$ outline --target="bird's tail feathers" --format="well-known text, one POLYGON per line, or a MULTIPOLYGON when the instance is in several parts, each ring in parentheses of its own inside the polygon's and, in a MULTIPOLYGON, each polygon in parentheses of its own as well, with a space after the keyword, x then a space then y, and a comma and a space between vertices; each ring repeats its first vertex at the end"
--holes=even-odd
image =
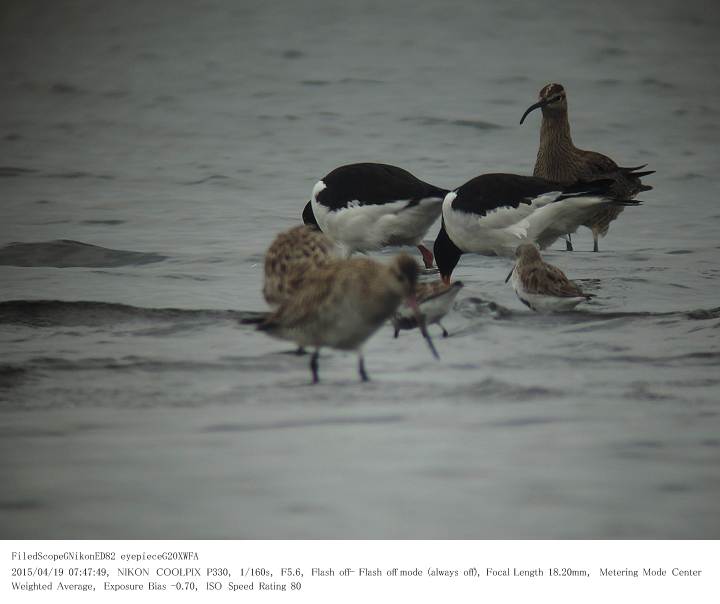
POLYGON ((639 172, 648 165, 643 163, 643 165, 632 167, 620 167, 619 169, 623 174, 639 178, 645 176, 655 173, 657 171, 653 170, 639 172))
POLYGON ((614 185, 614 179, 599 179, 591 181, 578 181, 571 185, 562 188, 561 195, 554 201, 559 201, 573 197, 594 196, 602 196, 611 195, 612 186, 614 185))
POLYGON ((643 200, 631 199, 622 200, 618 199, 607 200, 608 205, 615 206, 638 206, 643 204, 644 202, 643 200))

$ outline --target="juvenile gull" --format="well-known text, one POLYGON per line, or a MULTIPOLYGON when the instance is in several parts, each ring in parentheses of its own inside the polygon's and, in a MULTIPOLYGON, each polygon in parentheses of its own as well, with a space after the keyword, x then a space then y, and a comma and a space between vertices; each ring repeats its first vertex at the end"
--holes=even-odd
POLYGON ((559 268, 544 262, 537 247, 531 244, 521 244, 516 251, 516 264, 506 280, 510 280, 513 287, 519 299, 527 306, 533 310, 540 312, 547 312, 571 310, 580 303, 589 300, 592 296, 583 292, 576 284, 569 280, 559 268))
MULTIPOLYGON (((426 325, 437 324, 442 330, 443 337, 447 337, 448 333, 441 321, 450 310, 463 284, 461 281, 456 281, 451 284, 439 280, 429 283, 418 283, 416 290, 416 300, 421 314, 425 321, 426 325)), ((402 306, 393 314, 394 337, 398 337, 400 330, 418 327, 417 317, 407 308, 402 306)))
POLYGON ((440 215, 443 199, 448 191, 434 186, 420 180, 407 171, 395 166, 376 163, 358 163, 338 167, 314 185, 312 198, 303 211, 303 222, 315 224, 327 235, 344 246, 348 253, 373 251, 388 246, 417 246, 422 255, 426 269, 433 266, 433 255, 421 242, 427 231, 440 215))
MULTIPOLYGON (((567 96, 562 84, 552 83, 542 88, 539 93, 539 101, 528 108, 520 120, 521 125, 526 116, 535 109, 540 108, 543 116, 541 125, 539 146, 533 175, 565 184, 570 184, 580 180, 607 178, 614 182, 610 192, 614 198, 624 200, 633 199, 639 192, 651 190, 651 186, 642 184, 641 177, 654 173, 654 171, 640 171, 645 165, 634 167, 620 167, 610 158, 602 154, 577 148, 572 141, 568 116, 567 96)), ((616 219, 623 210, 622 206, 602 207, 593 212, 582 225, 592 229, 594 244, 594 252, 598 251, 598 238, 607 234, 611 222, 616 219)), ((566 240, 568 250, 573 250, 569 233, 566 240)))
POLYGON ((314 383, 319 382, 318 369, 319 350, 325 346, 341 350, 357 351, 359 375, 363 381, 368 381, 361 347, 397 309, 404 301, 414 307, 420 326, 433 354, 437 355, 415 301, 415 291, 419 269, 417 263, 408 254, 399 254, 387 265, 366 258, 334 259, 306 273, 301 286, 257 327, 274 337, 293 341, 302 347, 311 347, 315 349, 311 357, 310 366, 314 383))

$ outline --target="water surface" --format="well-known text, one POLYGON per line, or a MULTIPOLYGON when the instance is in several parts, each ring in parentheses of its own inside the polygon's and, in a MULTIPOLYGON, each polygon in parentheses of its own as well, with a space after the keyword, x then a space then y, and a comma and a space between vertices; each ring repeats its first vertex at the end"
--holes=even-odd
POLYGON ((579 3, 376 1, 111 3, 86 0, 78 2, 7 2, 0 23, 0 144, 3 150, 0 171, 0 406, 1 536, 15 538, 718 538, 720 489, 720 275, 718 11, 698 2, 579 3), (538 139, 539 112, 518 126, 523 111, 550 80, 567 88, 575 143, 610 154, 621 164, 655 168, 643 207, 626 209, 594 255, 589 230, 577 232, 575 253, 552 249, 545 256, 597 296, 579 312, 547 317, 530 313, 503 282, 511 264, 504 259, 464 256, 455 274, 466 284, 445 324, 452 335, 444 340, 434 331, 442 361, 434 361, 416 332, 380 331, 365 347, 370 384, 358 383, 354 356, 329 351, 321 357, 321 385, 309 386, 308 360, 238 321, 266 308, 261 295, 262 254, 276 233, 297 223, 315 181, 343 162, 378 161, 396 164, 439 186, 455 187, 483 171, 531 173, 538 139))

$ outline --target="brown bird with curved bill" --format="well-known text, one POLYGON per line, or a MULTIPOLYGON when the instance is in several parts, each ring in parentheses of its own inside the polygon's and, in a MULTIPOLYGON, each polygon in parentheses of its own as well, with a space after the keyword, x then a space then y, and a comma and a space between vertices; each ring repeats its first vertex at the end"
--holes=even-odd
POLYGON ((540 312, 566 311, 572 309, 580 303, 588 300, 593 296, 583 292, 576 284, 569 280, 561 270, 553 265, 544 262, 537 247, 532 244, 521 244, 516 251, 516 263, 513 269, 506 279, 506 283, 512 279, 512 285, 520 301, 533 310, 540 312))
MULTIPOLYGON (((539 91, 539 101, 527 108, 520 121, 521 125, 529 113, 540 107, 543 115, 540 134, 540 143, 533 175, 564 184, 570 184, 581 180, 610 179, 614 181, 611 191, 614 198, 621 200, 630 200, 643 191, 652 190, 651 186, 642 184, 641 177, 654 173, 654 171, 640 171, 645 165, 633 167, 620 167, 610 158, 602 154, 577 148, 572 140, 568 115, 567 95, 563 86, 552 82, 539 91)), ((611 222, 616 219, 623 210, 623 206, 612 206, 598 209, 584 225, 592 230, 594 243, 594 252, 598 251, 598 238, 607 234, 611 222)), ((573 249, 569 233, 566 240, 569 252, 573 249)))
POLYGON ((314 383, 318 382, 319 349, 325 347, 358 352, 358 372, 363 381, 369 381, 361 348, 365 341, 383 325, 404 301, 414 308, 423 334, 434 356, 438 356, 415 301, 415 291, 419 269, 417 263, 405 253, 397 256, 387 265, 366 258, 334 259, 305 273, 301 286, 259 325, 258 329, 278 338, 293 341, 302 347, 313 347, 315 350, 311 357, 310 366, 314 383))

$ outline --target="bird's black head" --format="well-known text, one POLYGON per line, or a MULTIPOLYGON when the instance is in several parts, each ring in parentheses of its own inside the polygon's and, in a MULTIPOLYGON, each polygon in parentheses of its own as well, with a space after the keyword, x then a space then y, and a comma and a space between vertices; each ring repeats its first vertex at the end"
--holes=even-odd
POLYGON ((443 281, 449 283, 451 274, 458 262, 463 252, 453 243, 446 231, 443 220, 441 228, 435 241, 433 251, 438 268, 443 281))
POLYGON ((312 201, 308 201, 302 213, 302 216, 304 224, 316 227, 319 231, 320 228, 314 215, 312 208, 312 201))
POLYGON ((540 91, 538 96, 539 98, 538 102, 530 106, 525 112, 520 120, 520 124, 523 123, 527 115, 536 109, 541 108, 544 116, 556 116, 561 115, 567 112, 567 100, 565 91, 562 85, 556 83, 552 83, 543 87, 540 91))

